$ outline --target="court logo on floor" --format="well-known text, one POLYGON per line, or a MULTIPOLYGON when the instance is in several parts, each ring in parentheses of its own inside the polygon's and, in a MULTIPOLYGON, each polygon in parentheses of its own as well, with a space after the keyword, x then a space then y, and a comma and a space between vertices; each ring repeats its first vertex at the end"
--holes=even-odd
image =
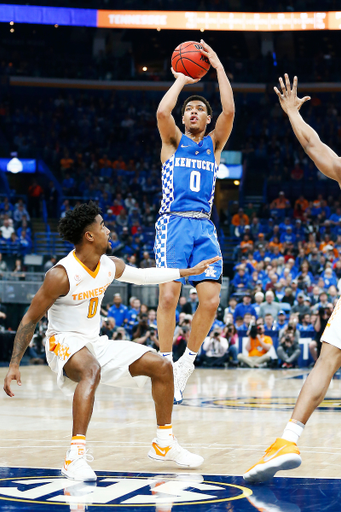
MULTIPOLYGON (((241 398, 225 399, 224 398, 210 399, 211 400, 196 398, 184 400, 182 404, 184 406, 208 408, 233 409, 240 409, 277 410, 289 410, 293 409, 297 401, 297 397, 239 397, 241 398)), ((325 398, 318 407, 318 410, 327 411, 341 411, 341 399, 325 398)))
POLYGON ((226 482, 232 478, 225 477, 223 480, 219 477, 212 476, 204 477, 198 474, 178 474, 164 475, 133 473, 110 473, 98 472, 98 481, 93 483, 77 482, 71 481, 59 476, 57 471, 45 470, 22 470, 17 475, 10 478, 0 478, 0 510, 2 501, 13 502, 11 510, 16 502, 18 508, 26 504, 25 510, 33 510, 36 505, 54 506, 53 510, 59 510, 61 505, 69 505, 71 510, 88 510, 88 506, 95 507, 116 507, 132 510, 138 510, 145 507, 155 507, 155 510, 170 511, 175 505, 178 511, 188 510, 191 505, 201 509, 200 505, 215 504, 246 498, 253 494, 251 490, 243 486, 226 482), (27 473, 22 476, 23 471, 27 473))

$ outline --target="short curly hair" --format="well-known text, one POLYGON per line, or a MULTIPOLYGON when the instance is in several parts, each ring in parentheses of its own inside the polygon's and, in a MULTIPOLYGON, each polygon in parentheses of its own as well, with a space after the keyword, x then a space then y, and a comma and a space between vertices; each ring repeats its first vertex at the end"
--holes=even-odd
POLYGON ((84 234, 89 226, 94 223, 97 215, 101 214, 101 210, 94 202, 90 201, 89 203, 85 203, 77 206, 72 210, 67 211, 64 217, 60 219, 58 226, 58 230, 63 240, 67 241, 75 245, 79 244, 82 240, 84 234))
POLYGON ((194 101, 200 101, 204 103, 207 109, 207 112, 209 116, 212 116, 213 113, 212 108, 210 104, 207 99, 199 95, 193 95, 189 97, 188 97, 183 104, 181 110, 181 114, 183 117, 185 110, 186 106, 189 102, 194 101))

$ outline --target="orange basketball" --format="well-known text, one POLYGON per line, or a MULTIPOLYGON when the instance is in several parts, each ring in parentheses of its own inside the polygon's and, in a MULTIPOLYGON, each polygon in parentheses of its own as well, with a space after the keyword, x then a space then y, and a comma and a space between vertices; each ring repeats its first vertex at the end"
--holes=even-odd
POLYGON ((207 57, 199 51, 203 48, 200 43, 192 41, 188 41, 177 46, 172 55, 171 61, 173 70, 195 79, 202 78, 206 74, 210 67, 210 63, 207 57))

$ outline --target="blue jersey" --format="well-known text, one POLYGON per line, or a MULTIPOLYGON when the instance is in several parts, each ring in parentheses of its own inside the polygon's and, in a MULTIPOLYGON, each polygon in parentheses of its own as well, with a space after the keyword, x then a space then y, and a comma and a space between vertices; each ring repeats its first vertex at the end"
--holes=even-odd
POLYGON ((172 156, 163 164, 162 171, 162 201, 159 213, 196 211, 210 214, 213 203, 217 171, 218 167, 215 160, 213 142, 211 137, 207 136, 201 141, 198 144, 186 135, 182 135, 178 148, 172 156))

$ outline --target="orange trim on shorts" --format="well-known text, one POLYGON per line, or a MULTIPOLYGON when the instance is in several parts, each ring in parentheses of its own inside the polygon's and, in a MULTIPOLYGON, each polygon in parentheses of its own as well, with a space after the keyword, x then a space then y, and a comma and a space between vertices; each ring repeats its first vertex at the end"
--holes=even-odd
POLYGON ((81 260, 76 256, 75 252, 73 252, 73 254, 78 263, 86 270, 91 277, 96 278, 99 272, 100 268, 100 261, 99 261, 97 266, 95 270, 96 271, 91 271, 87 266, 83 264, 81 260))

